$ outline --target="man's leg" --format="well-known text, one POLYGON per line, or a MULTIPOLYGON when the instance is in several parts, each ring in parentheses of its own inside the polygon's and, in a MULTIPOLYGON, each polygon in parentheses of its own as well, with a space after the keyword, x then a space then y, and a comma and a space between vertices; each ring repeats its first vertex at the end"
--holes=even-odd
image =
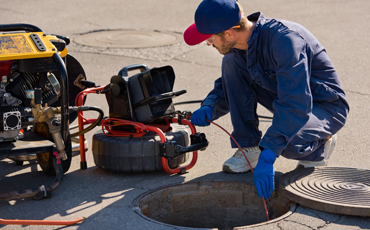
MULTIPOLYGON (((241 58, 238 52, 227 54, 223 59, 222 70, 222 83, 224 90, 227 103, 229 108, 231 120, 233 127, 232 135, 242 148, 259 146, 258 145, 262 135, 258 128, 259 124, 258 118, 256 113, 257 101, 257 95, 255 90, 253 87, 253 81, 248 77, 249 75, 246 69, 246 62, 241 58)), ((237 146, 231 139, 231 144, 232 148, 237 148, 237 146)))
POLYGON ((291 159, 295 159, 305 163, 314 162, 321 164, 327 161, 335 145, 335 138, 329 139, 340 130, 344 126, 348 112, 348 104, 341 99, 338 100, 331 102, 320 103, 314 102, 312 113, 309 120, 303 128, 302 128, 288 145, 287 148, 283 151, 282 156, 291 159))
MULTIPOLYGON (((240 58, 239 53, 233 53, 225 56, 223 60, 222 75, 223 73, 223 86, 229 109, 233 128, 232 135, 243 149, 253 169, 256 166, 260 152, 258 145, 262 134, 258 129, 259 121, 256 113, 257 101, 257 95, 252 82, 248 77, 248 73, 246 71, 246 66, 245 59, 240 58)), ((231 173, 241 173, 249 171, 250 167, 239 149, 238 148, 233 156, 226 161, 223 165, 223 171, 231 173)), ((230 139, 232 148, 237 148, 237 145, 230 139)))

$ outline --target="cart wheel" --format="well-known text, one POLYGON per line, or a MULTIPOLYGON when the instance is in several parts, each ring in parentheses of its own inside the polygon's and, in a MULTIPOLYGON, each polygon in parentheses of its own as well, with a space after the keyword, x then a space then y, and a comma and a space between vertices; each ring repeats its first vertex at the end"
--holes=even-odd
MULTIPOLYGON (((43 152, 45 153, 41 153, 37 154, 37 158, 38 162, 44 173, 48 174, 49 175, 55 175, 55 170, 52 159, 55 157, 52 152, 43 152)), ((65 144, 66 148, 67 160, 63 161, 62 162, 63 173, 65 173, 69 170, 71 163, 72 158, 72 154, 71 139, 70 134, 68 134, 68 137, 64 144, 65 144)), ((35 131, 38 135, 47 139, 53 141, 52 135, 50 133, 48 129, 48 127, 46 123, 37 123, 35 131)))

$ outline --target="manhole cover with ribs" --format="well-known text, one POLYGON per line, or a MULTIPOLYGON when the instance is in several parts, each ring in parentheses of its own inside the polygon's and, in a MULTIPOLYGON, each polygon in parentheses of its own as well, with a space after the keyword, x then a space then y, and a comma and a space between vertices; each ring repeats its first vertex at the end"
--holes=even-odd
POLYGON ((105 31, 100 31, 83 34, 73 39, 77 44, 95 47, 112 48, 142 48, 155 47, 174 44, 183 41, 182 34, 173 32, 153 31, 126 30, 125 30, 103 30, 105 31))
POLYGON ((309 168, 297 169, 281 176, 280 183, 281 188, 286 197, 294 202, 313 209, 338 214, 361 216, 370 216, 370 170, 352 168, 338 167, 319 167, 317 168, 309 168))

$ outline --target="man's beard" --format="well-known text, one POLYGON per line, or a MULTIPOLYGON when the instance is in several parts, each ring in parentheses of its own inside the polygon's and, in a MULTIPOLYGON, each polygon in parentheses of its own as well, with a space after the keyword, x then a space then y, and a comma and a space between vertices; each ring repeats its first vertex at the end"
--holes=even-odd
POLYGON ((214 44, 213 47, 216 48, 221 54, 225 55, 230 52, 231 49, 235 46, 236 42, 237 41, 231 42, 227 41, 223 35, 219 36, 221 37, 222 44, 221 47, 216 47, 214 44))

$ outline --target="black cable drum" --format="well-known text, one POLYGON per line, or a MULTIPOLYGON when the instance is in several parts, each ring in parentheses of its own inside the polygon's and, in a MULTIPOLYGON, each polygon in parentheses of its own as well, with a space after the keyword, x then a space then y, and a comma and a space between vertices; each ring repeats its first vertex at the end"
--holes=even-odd
MULTIPOLYGON (((162 161, 159 150, 160 139, 158 135, 145 135, 142 137, 117 137, 107 136, 99 130, 97 133, 93 135, 93 140, 92 149, 95 165, 101 168, 117 172, 145 172, 163 170, 162 161)), ((171 124, 172 130, 169 132, 164 133, 167 140, 172 141, 176 141, 177 144, 185 147, 189 146, 189 135, 186 126, 175 124, 171 124)), ((175 168, 186 161, 190 153, 186 153, 173 159, 169 159, 168 162, 170 168, 175 168)))
POLYGON ((287 173, 280 177, 280 188, 287 198, 297 203, 310 208, 326 212, 338 214, 358 216, 370 216, 370 170, 353 168, 337 167, 318 167, 316 168, 301 168, 287 173))

